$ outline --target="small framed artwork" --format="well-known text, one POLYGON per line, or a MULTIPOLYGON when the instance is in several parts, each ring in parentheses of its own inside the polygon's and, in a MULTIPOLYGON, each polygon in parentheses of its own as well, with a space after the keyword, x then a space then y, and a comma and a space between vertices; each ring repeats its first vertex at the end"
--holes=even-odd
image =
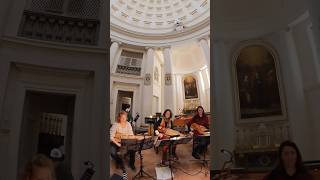
POLYGON ((147 73, 145 74, 144 85, 148 85, 146 86, 151 85, 151 80, 152 82, 151 75, 150 73, 147 73))
POLYGON ((172 77, 171 76, 173 75, 169 74, 165 74, 165 85, 172 85, 172 77))

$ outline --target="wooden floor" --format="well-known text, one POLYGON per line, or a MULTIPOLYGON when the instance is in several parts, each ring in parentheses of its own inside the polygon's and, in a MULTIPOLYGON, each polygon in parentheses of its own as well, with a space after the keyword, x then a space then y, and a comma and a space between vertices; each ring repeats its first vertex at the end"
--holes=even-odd
MULTIPOLYGON (((192 151, 192 141, 187 144, 181 144, 177 146, 177 155, 179 156, 179 160, 173 163, 173 172, 175 180, 193 180, 197 179, 204 180, 210 180, 210 174, 209 167, 204 168, 201 162, 195 160, 191 155, 192 151), (194 176, 189 175, 185 174, 188 173, 194 175, 194 176), (208 173, 206 176, 206 172, 208 173), (182 172, 185 171, 186 173, 182 172)), ((161 159, 161 149, 157 155, 154 148, 143 151, 144 160, 143 158, 144 170, 155 178, 156 176, 155 167, 158 165, 161 159)), ((136 175, 139 170, 140 166, 140 161, 138 155, 136 155, 136 160, 135 164, 136 168, 136 171, 132 171, 131 169, 126 166, 129 178, 127 179, 132 179, 133 176, 136 175)), ((115 168, 115 163, 110 157, 110 175, 117 174, 122 175, 122 171, 115 168)), ((209 155, 206 159, 210 159, 209 155)), ((143 179, 149 179, 147 178, 140 178, 143 179)), ((208 151, 207 154, 211 154, 208 151)), ((126 164, 127 166, 127 161, 126 164)))

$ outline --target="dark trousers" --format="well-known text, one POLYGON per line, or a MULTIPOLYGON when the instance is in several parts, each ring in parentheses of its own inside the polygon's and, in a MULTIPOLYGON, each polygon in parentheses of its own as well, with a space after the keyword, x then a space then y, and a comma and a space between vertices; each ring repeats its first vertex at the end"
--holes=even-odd
MULTIPOLYGON (((111 156, 116 162, 117 167, 124 169, 124 163, 122 158, 120 154, 119 155, 120 147, 117 146, 117 145, 112 142, 109 144, 111 144, 111 148, 110 150, 111 156)), ((129 149, 128 153, 129 157, 129 164, 130 166, 134 166, 135 160, 135 151, 130 151, 129 149)))
POLYGON ((210 137, 199 136, 195 136, 193 140, 193 152, 199 154, 205 153, 204 152, 209 144, 210 144, 210 137))
MULTIPOLYGON (((167 161, 168 159, 168 153, 170 156, 169 152, 170 154, 170 146, 169 145, 165 145, 162 147, 162 151, 163 155, 162 153, 162 159, 163 161, 167 161)), ((176 145, 172 145, 172 154, 175 155, 176 153, 176 145)))

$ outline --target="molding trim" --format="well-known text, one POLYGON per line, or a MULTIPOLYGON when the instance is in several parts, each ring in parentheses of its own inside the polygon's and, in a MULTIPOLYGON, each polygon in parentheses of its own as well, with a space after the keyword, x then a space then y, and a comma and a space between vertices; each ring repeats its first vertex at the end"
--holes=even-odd
POLYGON ((85 52, 96 53, 105 54, 107 53, 105 48, 88 46, 84 45, 71 45, 63 43, 53 42, 37 40, 27 38, 19 37, 11 37, 5 36, 1 38, 0 37, 0 41, 4 42, 20 44, 27 45, 29 45, 41 48, 47 48, 63 50, 70 50, 78 52, 85 52))
POLYGON ((85 71, 70 69, 65 69, 53 67, 47 67, 43 66, 26 64, 22 63, 13 62, 13 65, 18 69, 16 70, 27 72, 32 72, 42 74, 40 73, 47 74, 53 74, 59 76, 78 77, 84 77, 82 78, 88 77, 95 74, 94 73, 93 71, 85 71))

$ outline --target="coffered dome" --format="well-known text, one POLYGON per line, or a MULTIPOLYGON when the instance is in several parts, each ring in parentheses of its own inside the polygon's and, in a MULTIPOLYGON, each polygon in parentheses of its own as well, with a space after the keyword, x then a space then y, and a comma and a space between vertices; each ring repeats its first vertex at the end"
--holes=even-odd
POLYGON ((139 41, 139 39, 144 39, 157 40, 164 40, 173 39, 189 35, 198 31, 203 31, 199 34, 209 34, 210 16, 210 0, 111 0, 110 5, 111 38, 113 36, 119 37, 122 35, 127 35, 136 38, 134 41, 139 41))

